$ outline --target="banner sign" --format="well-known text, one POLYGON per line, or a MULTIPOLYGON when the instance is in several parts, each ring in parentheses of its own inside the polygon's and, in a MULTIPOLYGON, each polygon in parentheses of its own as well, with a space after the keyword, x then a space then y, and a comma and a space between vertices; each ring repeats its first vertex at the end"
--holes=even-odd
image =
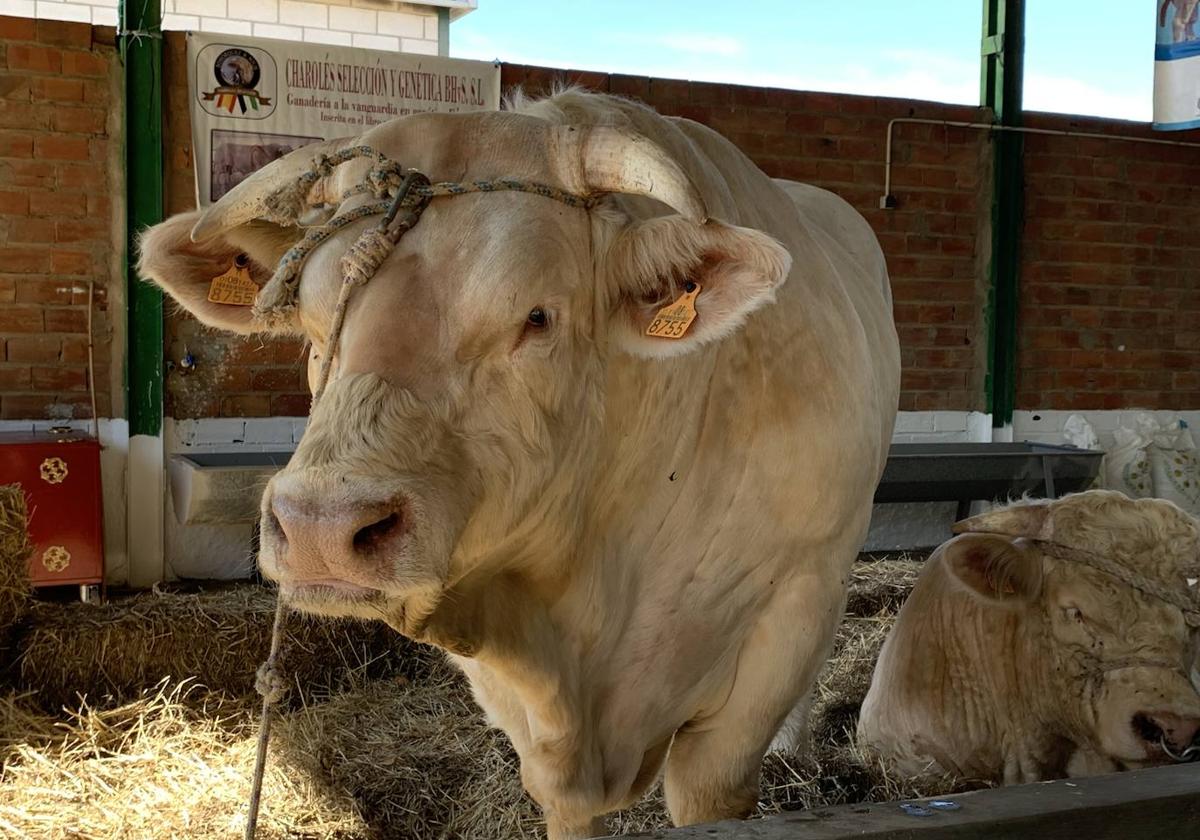
POLYGON ((1198 31, 1200 0, 1157 0, 1157 32, 1155 54, 1153 127, 1158 130, 1180 130, 1200 127, 1200 35, 1198 31))
POLYGON ((500 72, 497 64, 412 54, 205 33, 187 33, 190 109, 198 207, 210 205, 257 169, 298 148, 317 141, 356 135, 394 118, 415 113, 497 110, 500 97, 500 72))

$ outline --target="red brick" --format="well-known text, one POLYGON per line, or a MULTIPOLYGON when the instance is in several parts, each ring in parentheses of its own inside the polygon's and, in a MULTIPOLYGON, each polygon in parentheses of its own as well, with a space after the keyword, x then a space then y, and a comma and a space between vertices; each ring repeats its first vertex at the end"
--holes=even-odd
POLYGON ((70 305, 73 297, 73 284, 67 281, 55 280, 43 280, 37 277, 22 277, 17 281, 13 296, 19 304, 35 304, 55 306, 65 306, 70 305))
POLYGON ((22 246, 18 247, 8 247, 0 246, 0 265, 7 273, 16 274, 45 273, 50 270, 52 264, 50 251, 22 246))
POLYGON ((62 51, 56 48, 30 44, 9 44, 7 50, 8 69, 35 73, 58 74, 63 72, 64 64, 62 51))
POLYGON ((56 135, 44 135, 38 137, 35 144, 36 155, 41 159, 68 160, 87 160, 89 156, 89 143, 87 137, 56 135))
POLYGON ((29 194, 29 215, 46 217, 83 216, 86 211, 87 202, 86 195, 79 191, 64 190, 60 192, 34 191, 29 194))
POLYGON ((299 368, 272 368, 259 371, 253 375, 252 390, 259 391, 294 392, 304 387, 304 374, 299 368))
POLYGON ((73 51, 62 51, 61 60, 62 71, 64 75, 73 76, 90 76, 94 77, 107 75, 109 64, 107 56, 91 52, 73 51))
POLYGON ((32 156, 33 150, 33 136, 27 133, 7 130, 0 130, 0 157, 13 157, 28 158, 32 156))
POLYGON ((35 77, 30 80, 30 89, 33 100, 60 103, 76 103, 84 101, 85 85, 84 80, 55 77, 35 77))
POLYGON ((6 187, 14 187, 53 188, 56 181, 56 172, 54 164, 38 160, 12 160, 0 163, 0 172, 4 172, 0 180, 6 187))
POLYGON ((92 42, 92 29, 90 25, 85 23, 40 19, 37 23, 37 39, 39 43, 70 47, 90 47, 92 42))
POLYGON ((36 419, 48 417, 51 410, 56 406, 57 401, 52 395, 14 395, 0 394, 0 419, 12 420, 17 419, 36 419))
POLYGON ((271 400, 269 396, 264 394, 242 394, 226 397, 221 400, 221 417, 262 417, 271 415, 271 400))
POLYGON ((273 395, 271 399, 271 416, 296 417, 308 416, 311 403, 311 396, 305 392, 298 394, 281 394, 273 395))
POLYGON ((37 41, 36 23, 35 19, 4 16, 0 16, 0 41, 37 41))
POLYGON ((64 391, 81 391, 86 390, 86 370, 81 367, 66 367, 65 366, 34 366, 31 370, 32 386, 34 390, 55 392, 64 391))
POLYGON ((8 362, 49 363, 59 361, 61 342, 58 337, 42 335, 24 335, 9 337, 6 342, 6 356, 8 362))
POLYGON ((88 242, 88 241, 101 243, 106 242, 111 225, 110 221, 106 219, 75 219, 68 221, 59 221, 55 223, 54 241, 62 243, 88 242))
POLYGON ((86 331, 86 311, 82 309, 66 308, 47 308, 44 313, 45 332, 82 333, 86 331))
POLYGON ((8 242, 13 244, 22 243, 50 243, 54 241, 55 229, 54 223, 50 220, 37 218, 17 218, 9 222, 8 229, 8 242))
POLYGON ((82 363, 87 361, 87 340, 86 336, 75 336, 70 335, 62 337, 60 361, 64 363, 82 363))
POLYGON ((0 190, 0 215, 20 216, 28 213, 29 202, 27 193, 14 191, 0 190))
POLYGON ((7 391, 27 390, 30 386, 31 380, 31 372, 28 366, 0 364, 0 392, 7 391))
POLYGON ((57 274, 80 275, 89 273, 92 269, 93 262, 90 254, 85 253, 67 252, 54 250, 51 260, 51 270, 57 274))
POLYGON ((80 107, 78 108, 60 108, 54 113, 51 124, 54 131, 66 133, 100 134, 104 132, 106 126, 107 114, 102 108, 80 107))

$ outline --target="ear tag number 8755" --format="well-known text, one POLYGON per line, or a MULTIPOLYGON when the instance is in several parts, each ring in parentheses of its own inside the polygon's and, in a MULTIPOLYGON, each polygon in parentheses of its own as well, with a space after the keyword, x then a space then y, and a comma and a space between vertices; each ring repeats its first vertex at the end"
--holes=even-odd
POLYGON ((691 280, 684 285, 684 293, 673 302, 659 310, 645 332, 647 336, 671 339, 678 339, 683 337, 697 316, 695 302, 701 290, 700 285, 691 280))

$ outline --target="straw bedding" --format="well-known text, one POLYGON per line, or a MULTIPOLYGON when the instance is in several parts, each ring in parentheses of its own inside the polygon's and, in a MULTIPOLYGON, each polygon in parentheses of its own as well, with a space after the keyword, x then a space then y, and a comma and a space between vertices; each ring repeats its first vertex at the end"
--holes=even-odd
POLYGON ((25 615, 31 600, 28 561, 32 548, 27 531, 27 507, 23 491, 19 484, 0 485, 0 670, 8 665, 11 654, 10 648, 12 632, 25 615))
MULTIPOLYGON (((116 610, 130 615, 65 619, 44 605, 35 611, 28 631, 20 676, 27 689, 44 680, 60 700, 70 683, 97 698, 65 717, 46 713, 46 695, 0 696, 0 834, 61 838, 227 837, 240 829, 253 751, 255 705, 248 674, 265 654, 270 597, 246 587, 204 596, 148 595, 116 610), (165 647, 159 637, 172 610, 205 616, 187 625, 189 636, 165 647), (105 664, 87 668, 61 644, 86 631, 105 664), (196 646, 205 621, 214 651, 229 651, 229 663, 219 663, 217 653, 187 654, 183 649, 196 646), (163 660, 131 666, 125 658, 152 659, 163 660), (147 623, 159 631, 125 629, 124 619, 134 628, 147 623), (237 628, 237 612, 255 629, 237 628), (146 683, 158 674, 170 677, 160 684, 146 683), (114 651, 133 643, 149 647, 114 651), (214 602, 229 602, 226 614, 214 602)), ((302 693, 277 722, 260 830, 268 838, 364 838, 390 836, 421 838, 531 838, 541 836, 539 811, 521 789, 515 755, 502 734, 485 726, 463 681, 436 652, 363 627, 339 626, 331 638, 314 623, 296 628, 308 636, 309 660, 295 664, 322 688, 302 693), (342 660, 334 653, 349 643, 358 652, 342 660)), ((893 777, 851 743, 854 723, 876 656, 902 594, 869 615, 850 616, 840 629, 835 651, 814 692, 811 754, 768 754, 763 769, 761 812, 948 792, 946 782, 923 787, 893 777)), ((658 792, 634 808, 610 820, 613 833, 648 830, 668 825, 658 792)), ((853 586, 875 585, 887 574, 912 580, 916 565, 856 569, 853 586)))

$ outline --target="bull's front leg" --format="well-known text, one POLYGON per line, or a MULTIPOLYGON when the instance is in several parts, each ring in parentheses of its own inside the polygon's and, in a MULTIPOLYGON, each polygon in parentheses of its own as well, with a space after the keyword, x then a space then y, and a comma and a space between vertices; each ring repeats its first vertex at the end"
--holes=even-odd
POLYGON ((471 620, 451 624, 444 619, 431 625, 426 640, 449 650, 470 681, 476 699, 491 721, 508 735, 520 758, 522 784, 543 810, 550 840, 573 840, 604 835, 603 815, 607 812, 603 759, 579 674, 579 655, 562 629, 554 626, 542 605, 530 602, 519 593, 494 584, 485 603, 471 620))

